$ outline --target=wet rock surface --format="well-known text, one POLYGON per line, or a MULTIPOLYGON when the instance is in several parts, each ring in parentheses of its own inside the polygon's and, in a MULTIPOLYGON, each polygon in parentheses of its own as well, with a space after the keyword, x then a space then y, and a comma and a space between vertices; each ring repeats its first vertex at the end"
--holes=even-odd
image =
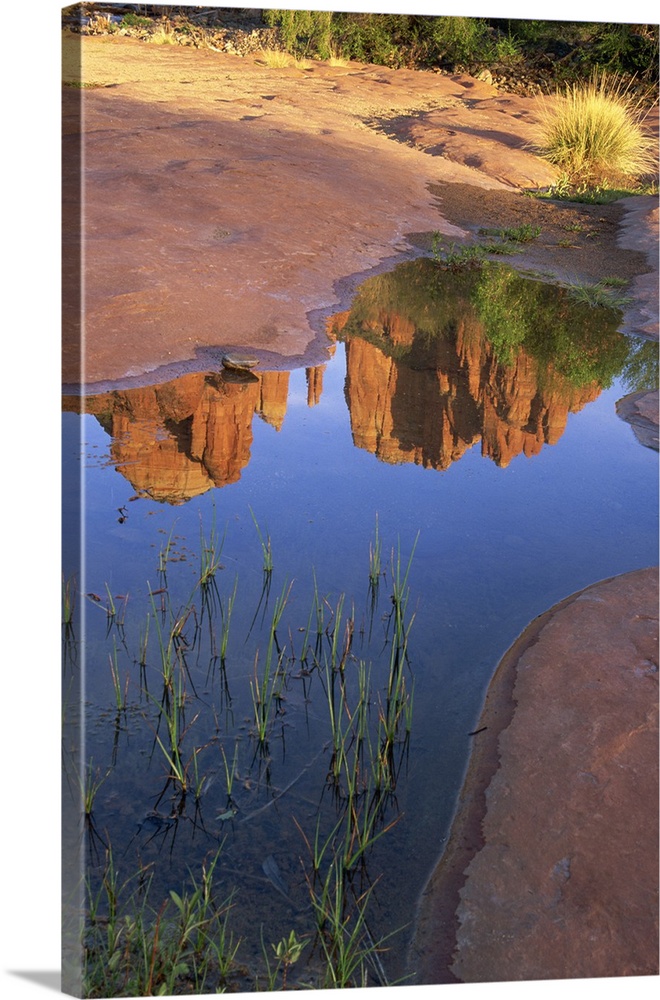
POLYGON ((653 975, 658 973, 658 842, 658 570, 651 567, 598 583, 571 597, 532 623, 502 660, 487 697, 450 842, 423 895, 410 965, 423 983, 460 981, 471 982, 653 975))
POLYGON ((636 436, 640 443, 657 451, 659 447, 658 420, 659 416, 659 392, 655 391, 643 391, 630 394, 617 402, 616 407, 618 415, 630 424, 636 436))

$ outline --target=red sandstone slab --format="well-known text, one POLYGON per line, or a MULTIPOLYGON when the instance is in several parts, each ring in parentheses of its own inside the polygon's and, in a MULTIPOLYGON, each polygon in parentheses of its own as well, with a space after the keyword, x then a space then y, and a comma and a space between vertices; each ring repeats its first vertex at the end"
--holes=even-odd
MULTIPOLYGON (((498 91, 466 76, 454 78, 354 64, 344 68, 315 63, 307 69, 270 70, 253 59, 178 48, 168 49, 125 39, 89 37, 70 42, 82 48, 83 90, 65 89, 64 160, 77 161, 77 124, 82 124, 83 188, 65 174, 65 202, 82 204, 84 355, 79 354, 77 329, 65 327, 64 382, 112 380, 149 371, 161 365, 193 359, 197 348, 211 346, 273 352, 287 361, 323 362, 323 332, 309 319, 312 311, 339 304, 336 282, 415 252, 406 235, 437 230, 452 238, 465 233, 443 219, 428 185, 440 181, 464 181, 481 187, 510 189, 539 169, 539 159, 523 149, 495 143, 480 168, 468 166, 470 147, 482 138, 455 130, 451 155, 438 157, 386 136, 372 122, 415 109, 448 105, 451 123, 470 118, 473 101, 480 100, 479 120, 498 91)), ((493 113, 515 146, 526 137, 527 121, 498 104, 493 113)))
POLYGON ((658 570, 652 567, 598 583, 566 600, 532 624, 502 661, 488 695, 474 751, 448 848, 424 892, 411 962, 421 982, 474 982, 658 975, 658 570))

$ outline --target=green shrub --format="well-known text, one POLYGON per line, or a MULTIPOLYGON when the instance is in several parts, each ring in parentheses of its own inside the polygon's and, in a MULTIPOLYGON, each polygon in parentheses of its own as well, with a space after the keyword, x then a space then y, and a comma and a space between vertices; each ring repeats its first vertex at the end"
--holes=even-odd
POLYGON ((322 59, 328 59, 332 53, 331 40, 331 23, 334 16, 331 11, 280 10, 263 10, 263 17, 267 24, 280 27, 285 49, 298 57, 316 55, 322 59))
POLYGON ((342 55, 350 59, 384 65, 401 66, 401 54, 397 52, 397 47, 393 37, 396 29, 396 22, 401 20, 401 16, 393 15, 359 14, 336 14, 333 32, 342 55))
POLYGON ((333 55, 394 67, 430 68, 439 66, 449 70, 484 68, 493 62, 508 65, 537 62, 545 74, 549 69, 556 80, 565 82, 583 78, 594 70, 605 70, 631 76, 652 85, 658 82, 658 26, 465 17, 313 11, 263 10, 263 16, 268 25, 280 27, 284 47, 295 56, 315 56, 324 60, 333 55))
POLYGON ((448 16, 433 18, 432 35, 434 45, 433 60, 442 65, 468 65, 481 57, 488 46, 489 37, 486 23, 481 19, 448 16))
POLYGON ((635 74, 644 79, 658 79, 658 25, 607 24, 596 25, 592 50, 592 57, 596 65, 611 72, 622 74, 635 74))
POLYGON ((123 26, 130 27, 149 27, 152 25, 152 21, 149 17, 140 16, 134 13, 130 12, 124 15, 121 22, 123 26))
POLYGON ((490 18, 486 23, 500 34, 501 41, 505 36, 518 46, 527 61, 534 64, 537 60, 544 70, 552 73, 557 81, 568 82, 589 76, 594 71, 606 71, 630 77, 635 76, 638 83, 656 85, 658 78, 658 25, 531 20, 517 20, 490 18))
POLYGON ((470 64, 482 54, 488 39, 488 30, 484 20, 464 17, 433 17, 421 15, 381 14, 365 13, 265 10, 264 18, 269 25, 280 27, 284 47, 294 55, 315 55, 324 60, 336 52, 349 59, 395 67, 443 65, 447 67, 470 64))

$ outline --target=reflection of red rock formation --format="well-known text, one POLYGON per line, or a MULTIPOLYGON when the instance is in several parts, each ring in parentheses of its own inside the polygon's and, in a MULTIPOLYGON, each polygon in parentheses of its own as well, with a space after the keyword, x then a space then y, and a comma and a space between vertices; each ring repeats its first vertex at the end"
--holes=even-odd
POLYGON ((289 382, 289 371, 270 371, 259 374, 261 391, 258 412, 264 421, 279 431, 282 426, 286 412, 289 382))
MULTIPOLYGON (((96 415, 112 438, 111 455, 119 470, 138 491, 168 503, 181 503, 212 488, 237 481, 249 460, 252 440, 252 422, 255 412, 279 431, 286 411, 289 372, 266 372, 245 381, 225 381, 221 375, 192 374, 162 385, 108 393, 84 399, 85 411, 96 415)), ((65 400, 65 408, 74 409, 81 401, 65 400)))
POLYGON ((325 369, 325 365, 312 368, 306 368, 307 397, 307 404, 310 408, 319 404, 322 393, 323 383, 323 376, 325 369))
MULTIPOLYGON (((597 384, 578 390, 552 369, 542 369, 538 362, 522 349, 509 365, 498 363, 477 321, 469 318, 460 324, 451 341, 439 338, 421 352, 411 351, 400 361, 358 336, 346 338, 347 373, 346 392, 355 444, 391 464, 408 462, 445 470, 481 438, 482 453, 504 468, 517 454, 536 455, 545 444, 555 444, 564 431, 569 413, 580 409, 600 393, 597 384)), ((385 338, 396 348, 413 347, 415 330, 408 320, 394 315, 379 315, 364 328, 385 338)), ((334 317, 332 333, 339 334, 349 314, 334 317)))

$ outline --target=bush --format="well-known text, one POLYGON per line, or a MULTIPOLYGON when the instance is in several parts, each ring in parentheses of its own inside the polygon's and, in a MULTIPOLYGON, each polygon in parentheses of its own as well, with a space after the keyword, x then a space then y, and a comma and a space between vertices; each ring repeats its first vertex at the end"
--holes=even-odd
POLYGON ((658 25, 526 20, 489 19, 488 23, 497 30, 505 34, 524 51, 526 59, 548 61, 558 79, 569 81, 586 76, 595 71, 606 71, 627 76, 635 76, 646 83, 655 84, 658 79, 658 25))
POLYGON ((486 23, 481 19, 448 16, 432 18, 433 24, 431 30, 433 42, 433 51, 429 53, 433 60, 443 66, 468 65, 483 55, 485 48, 489 48, 489 36, 486 23))
POLYGON ((393 67, 427 68, 438 67, 451 71, 468 68, 471 72, 495 64, 516 67, 524 62, 528 70, 538 73, 545 88, 549 78, 557 82, 571 82, 585 78, 595 71, 605 71, 641 81, 648 88, 658 87, 658 25, 653 25, 472 18, 468 17, 314 11, 263 10, 263 17, 270 26, 280 28, 284 48, 295 56, 327 59, 333 55, 393 67))
POLYGON ((280 27, 284 47, 295 55, 315 55, 325 60, 334 52, 351 59, 396 67, 441 65, 449 67, 471 63, 482 53, 488 38, 488 30, 484 20, 464 17, 436 17, 413 15, 271 10, 264 10, 264 18, 269 25, 280 27))
POLYGON ((567 86, 563 94, 557 94, 554 103, 543 103, 536 139, 540 154, 563 170, 574 185, 596 185, 622 177, 642 177, 652 172, 656 167, 654 142, 644 127, 644 115, 639 101, 619 79, 602 74, 594 74, 588 84, 567 86))
POLYGON ((331 24, 333 13, 326 11, 282 10, 263 10, 263 17, 267 24, 280 27, 283 43, 286 50, 297 57, 316 55, 322 59, 328 59, 332 53, 331 40, 331 24))

